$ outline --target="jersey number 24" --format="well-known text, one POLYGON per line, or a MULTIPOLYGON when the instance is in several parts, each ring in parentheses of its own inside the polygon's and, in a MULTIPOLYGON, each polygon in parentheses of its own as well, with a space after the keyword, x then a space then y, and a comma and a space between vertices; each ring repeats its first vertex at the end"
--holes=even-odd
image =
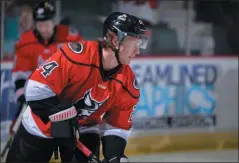
POLYGON ((49 62, 45 64, 41 67, 43 71, 41 73, 45 78, 51 74, 55 68, 59 67, 57 63, 54 61, 50 61, 52 62, 49 62))

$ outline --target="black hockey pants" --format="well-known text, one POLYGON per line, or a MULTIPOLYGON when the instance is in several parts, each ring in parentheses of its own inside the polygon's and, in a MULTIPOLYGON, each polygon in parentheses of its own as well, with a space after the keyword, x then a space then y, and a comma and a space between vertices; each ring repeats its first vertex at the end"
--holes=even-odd
POLYGON ((15 136, 8 153, 7 157, 6 162, 49 162, 53 153, 57 148, 58 146, 60 147, 61 157, 62 162, 71 162, 73 154, 73 150, 68 148, 62 144, 65 143, 71 143, 72 140, 68 139, 49 139, 41 138, 37 136, 35 136, 27 132, 23 125, 21 124, 18 131, 15 136))
MULTIPOLYGON (((49 162, 53 153, 59 145, 60 151, 61 161, 64 162, 88 162, 87 158, 80 150, 76 148, 76 150, 72 151, 66 144, 72 143, 72 140, 54 139, 46 139, 35 136, 27 132, 23 125, 21 124, 17 133, 15 136, 7 156, 6 162, 8 163, 13 162, 49 162), (75 157, 72 156, 75 155, 75 157)), ((80 136, 80 141, 88 147, 95 155, 99 156, 100 140, 100 138, 98 134, 92 133, 85 133, 80 136)))

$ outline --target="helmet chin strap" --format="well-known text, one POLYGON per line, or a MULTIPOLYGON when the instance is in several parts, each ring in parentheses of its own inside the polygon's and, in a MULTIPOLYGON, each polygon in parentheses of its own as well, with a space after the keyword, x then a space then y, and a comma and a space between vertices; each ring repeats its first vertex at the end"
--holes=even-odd
MULTIPOLYGON (((111 49, 115 54, 115 56, 119 65, 122 65, 119 58, 119 49, 116 49, 112 42, 111 41, 110 39, 108 43, 109 43, 109 46, 111 49)), ((105 37, 104 39, 106 39, 105 37)), ((119 45, 120 47, 120 44, 119 45)))
POLYGON ((121 63, 119 59, 119 49, 117 49, 113 52, 115 52, 115 56, 119 65, 121 65, 121 63))

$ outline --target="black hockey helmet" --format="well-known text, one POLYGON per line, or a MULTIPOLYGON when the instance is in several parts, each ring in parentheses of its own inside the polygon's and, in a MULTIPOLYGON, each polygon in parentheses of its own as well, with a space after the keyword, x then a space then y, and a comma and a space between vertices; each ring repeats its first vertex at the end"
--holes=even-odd
POLYGON ((145 49, 147 45, 147 37, 145 34, 146 29, 145 28, 144 23, 139 18, 135 17, 135 16, 120 12, 114 12, 109 15, 104 22, 103 29, 103 34, 105 37, 108 30, 115 32, 118 38, 118 43, 120 44, 122 43, 125 36, 131 36, 135 37, 140 38, 140 48, 145 49))
POLYGON ((42 21, 49 20, 54 18, 56 12, 55 7, 53 3, 49 1, 43 1, 38 4, 37 5, 34 9, 33 12, 33 17, 35 21, 42 21))

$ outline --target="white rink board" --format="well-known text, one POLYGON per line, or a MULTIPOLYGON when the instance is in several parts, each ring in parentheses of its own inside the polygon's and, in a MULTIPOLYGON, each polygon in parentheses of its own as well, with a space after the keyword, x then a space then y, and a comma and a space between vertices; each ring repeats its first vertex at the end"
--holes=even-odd
POLYGON ((140 99, 133 117, 135 121, 135 128, 133 134, 138 135, 144 134, 144 135, 160 133, 166 134, 170 133, 205 132, 228 131, 234 131, 238 129, 238 57, 167 57, 146 58, 133 59, 131 66, 135 74, 141 89, 141 94, 140 99), (162 117, 171 117, 171 125, 167 124, 167 119, 159 119, 162 117), (201 116, 203 117, 201 119, 191 118, 192 115, 201 116), (177 118, 178 115, 186 116, 181 118, 177 118), (186 119, 188 121, 182 121, 186 119))

